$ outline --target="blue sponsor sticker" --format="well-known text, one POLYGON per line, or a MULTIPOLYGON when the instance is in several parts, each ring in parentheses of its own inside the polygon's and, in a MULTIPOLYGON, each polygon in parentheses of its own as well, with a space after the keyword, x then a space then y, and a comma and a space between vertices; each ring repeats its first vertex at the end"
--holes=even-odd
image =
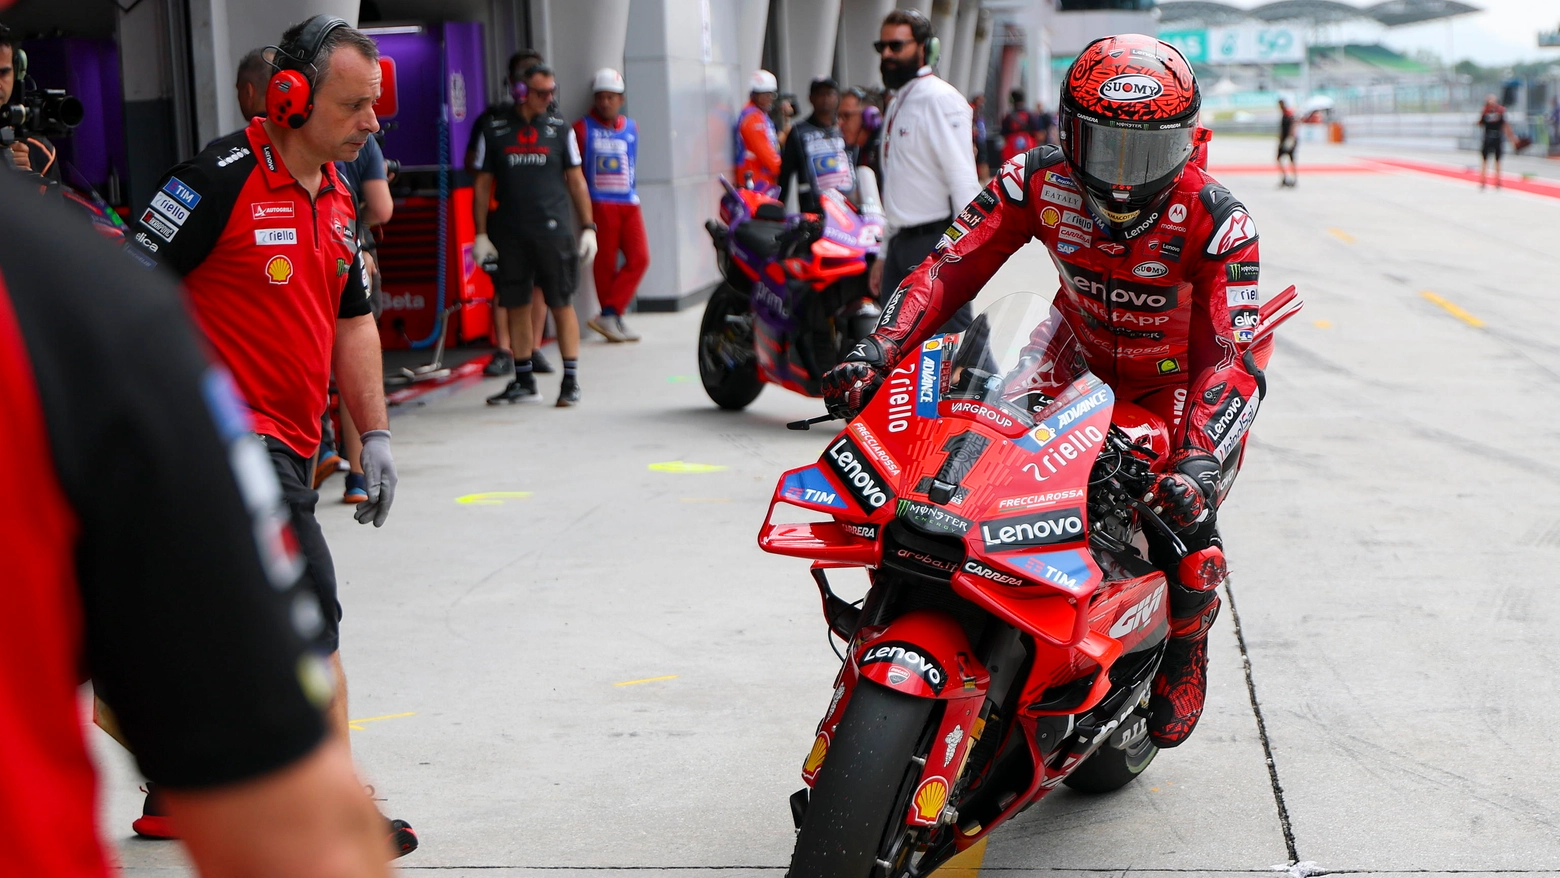
POLYGON ((1038 452, 1059 435, 1071 429, 1080 420, 1102 407, 1112 405, 1114 401, 1114 395, 1109 386, 1089 374, 1088 391, 1080 394, 1065 407, 1013 441, 1030 452, 1038 452))
POLYGON ((1080 249, 1079 245, 1066 242, 1060 241, 1055 244, 1055 249, 1064 255, 1073 253, 1080 249))
POLYGON ((186 207, 193 210, 203 197, 176 177, 171 177, 162 189, 176 199, 186 207))
POLYGON ((787 475, 781 486, 781 497, 789 501, 811 505, 837 509, 847 509, 848 505, 839 495, 838 490, 817 466, 811 466, 787 475))
POLYGON ((220 367, 210 367, 205 372, 202 382, 202 395, 220 435, 225 441, 230 442, 253 431, 248 409, 241 399, 229 373, 220 367))
POLYGON ((1003 563, 1026 572, 1039 581, 1050 583, 1073 592, 1086 591, 1093 583, 1096 571, 1079 550, 1060 551, 1016 556, 1004 558, 1003 563))
POLYGON ((937 405, 940 395, 941 364, 945 337, 939 336, 924 343, 921 349, 916 391, 916 414, 923 418, 934 419, 938 417, 937 405))

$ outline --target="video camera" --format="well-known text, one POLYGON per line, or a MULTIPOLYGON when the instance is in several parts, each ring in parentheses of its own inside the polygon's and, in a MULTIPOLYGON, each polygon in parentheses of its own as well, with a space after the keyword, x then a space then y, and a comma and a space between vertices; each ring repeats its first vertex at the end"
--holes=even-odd
POLYGON ((66 93, 64 89, 27 89, 24 84, 20 102, 0 107, 0 144, 6 145, 30 135, 40 135, 46 137, 65 137, 84 120, 84 107, 79 99, 66 93))

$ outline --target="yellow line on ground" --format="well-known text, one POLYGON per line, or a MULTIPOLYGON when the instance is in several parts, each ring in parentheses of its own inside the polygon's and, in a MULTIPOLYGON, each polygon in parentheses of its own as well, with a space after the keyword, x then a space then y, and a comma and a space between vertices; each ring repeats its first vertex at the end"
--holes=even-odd
POLYGON ((1483 328, 1485 324, 1482 320, 1445 298, 1431 291, 1422 291, 1421 295, 1426 299, 1438 305, 1459 320, 1475 328, 1483 328))
POLYGON ((456 498, 457 504, 470 505, 501 505, 505 500, 516 499, 525 499, 532 496, 532 492, 516 491, 498 491, 469 494, 456 498))
POLYGON ((1355 243, 1355 238, 1347 232, 1335 227, 1331 227, 1327 231, 1336 238, 1345 243, 1351 244, 1355 243))
POLYGON ((1329 328, 1332 326, 1331 322, 1327 320, 1317 320, 1313 322, 1315 327, 1324 329, 1329 328))
POLYGON ((944 878, 978 878, 983 861, 987 840, 983 838, 973 846, 950 859, 944 866, 936 871, 944 878))
POLYGON ((364 730, 360 724, 408 717, 416 715, 415 712, 402 713, 368 718, 354 719, 348 720, 349 728, 356 730, 364 730))
POLYGON ((677 679, 679 675, 662 676, 614 683, 614 687, 623 687, 668 680, 677 679))

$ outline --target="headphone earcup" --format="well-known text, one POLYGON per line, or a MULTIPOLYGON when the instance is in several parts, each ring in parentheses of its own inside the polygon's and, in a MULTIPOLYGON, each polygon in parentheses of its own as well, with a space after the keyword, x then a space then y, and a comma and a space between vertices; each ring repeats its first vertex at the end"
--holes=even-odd
POLYGON ((940 51, 941 47, 939 37, 932 36, 928 40, 925 61, 926 66, 935 66, 940 58, 940 51))
POLYGON ((275 124, 287 126, 294 129, 303 127, 312 110, 312 91, 308 80, 301 72, 293 70, 281 70, 274 74, 267 85, 266 96, 267 118, 275 124))
POLYGON ((13 54, 14 83, 23 83, 26 79, 28 64, 28 60, 26 52, 19 48, 15 48, 13 54))

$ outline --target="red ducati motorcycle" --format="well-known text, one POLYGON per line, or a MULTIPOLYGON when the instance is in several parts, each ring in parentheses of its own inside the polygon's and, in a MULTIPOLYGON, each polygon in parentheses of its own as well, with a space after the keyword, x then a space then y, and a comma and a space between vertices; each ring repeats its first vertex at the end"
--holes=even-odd
MULTIPOLYGON (((1116 790, 1143 773, 1157 752, 1147 736, 1146 707, 1169 627, 1166 576, 1147 561, 1146 527, 1185 554, 1173 532, 1140 501, 1170 456, 1170 429, 1159 417, 1116 396, 1087 366, 1065 318, 1042 296, 1019 292, 996 301, 965 332, 933 338, 903 358, 865 410, 829 442, 818 463, 787 472, 780 479, 758 541, 764 551, 810 559, 828 627, 849 646, 829 704, 801 770, 806 786, 790 799, 798 832, 790 870, 791 878, 895 878, 926 875, 1061 784, 1089 793, 1116 790), (845 567, 866 567, 872 585, 858 606, 834 594, 826 573, 845 567), (809 511, 810 523, 776 522, 781 503, 809 511)), ((1254 358, 1265 366, 1275 327, 1301 308, 1292 287, 1265 305, 1254 338, 1254 358)))

